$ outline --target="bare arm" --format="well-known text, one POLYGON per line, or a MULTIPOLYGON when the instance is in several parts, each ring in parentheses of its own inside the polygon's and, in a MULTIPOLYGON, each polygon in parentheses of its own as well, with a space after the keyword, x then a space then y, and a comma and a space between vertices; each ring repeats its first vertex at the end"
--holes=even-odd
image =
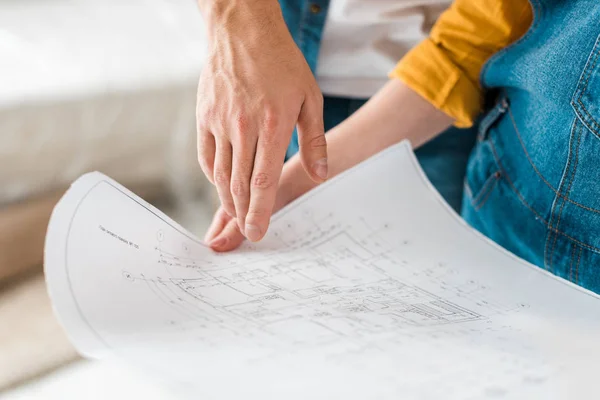
MULTIPOLYGON (((362 108, 327 135, 329 161, 329 177, 335 176, 396 142, 407 139, 417 148, 437 135, 452 124, 463 127, 470 126, 480 112, 483 90, 477 82, 483 64, 494 53, 523 35, 532 22, 532 11, 530 3, 519 0, 455 0, 452 5, 437 21, 428 39, 423 41, 406 55, 391 74, 392 80, 362 108)), ((307 178, 297 157, 287 163, 281 177, 275 205, 275 211, 319 184, 307 178)), ((215 250, 225 251, 237 247, 243 239, 220 211, 215 217, 213 226, 206 236, 215 250)))
POLYGON ((327 176, 327 154, 323 128, 322 97, 313 75, 302 54, 293 41, 286 26, 277 0, 199 0, 199 5, 206 22, 209 40, 209 57, 199 80, 197 101, 198 157, 202 169, 209 180, 215 184, 224 210, 231 217, 236 219, 239 229, 252 241, 260 240, 267 230, 274 203, 286 152, 294 127, 298 126, 301 161, 306 172, 315 182, 322 182, 327 176))
MULTIPOLYGON (((390 146, 407 138, 416 149, 439 134, 451 125, 453 120, 414 92, 399 80, 392 80, 358 111, 327 134, 328 140, 330 171, 330 177, 339 174, 390 146)), ((298 164, 298 160, 294 158, 286 165, 280 184, 281 188, 278 202, 279 208, 293 200, 317 185, 305 176, 298 164)))

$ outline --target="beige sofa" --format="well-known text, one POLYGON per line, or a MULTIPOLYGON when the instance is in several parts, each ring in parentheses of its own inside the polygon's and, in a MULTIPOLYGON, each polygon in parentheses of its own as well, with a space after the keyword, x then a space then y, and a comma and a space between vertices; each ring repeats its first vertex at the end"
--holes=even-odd
MULTIPOLYGON (((195 116, 196 84, 206 52, 202 21, 195 1, 139 0, 29 0, 0 2, 0 223, 0 311, 20 320, 12 326, 20 326, 39 338, 44 333, 32 331, 36 321, 23 321, 28 318, 48 319, 49 307, 40 276, 44 235, 49 215, 56 201, 72 181, 85 172, 97 170, 110 176, 152 202, 164 202, 166 198, 183 202, 212 191, 197 165, 195 141, 195 116)), ((54 360, 33 362, 49 346, 47 341, 33 342, 24 347, 18 331, 0 329, 0 389, 25 377, 37 374, 70 357, 63 353, 54 360), (23 366, 20 374, 15 373, 15 365, 23 366)), ((57 326, 45 327, 60 336, 57 326)), ((5 328, 12 322, 1 320, 5 328)))
POLYGON ((151 196, 177 192, 180 196, 205 189, 205 183, 196 164, 194 111, 197 79, 206 50, 202 22, 194 1, 134 0, 109 0, 100 2, 93 0, 31 0, 24 2, 12 1, 0 3, 0 52, 4 61, 0 63, 0 201, 0 260, 0 278, 16 265, 12 240, 39 249, 39 227, 32 228, 32 223, 44 225, 53 201, 78 176, 88 171, 99 170, 131 188, 151 196), (32 229, 38 236, 30 242, 16 239, 32 229))

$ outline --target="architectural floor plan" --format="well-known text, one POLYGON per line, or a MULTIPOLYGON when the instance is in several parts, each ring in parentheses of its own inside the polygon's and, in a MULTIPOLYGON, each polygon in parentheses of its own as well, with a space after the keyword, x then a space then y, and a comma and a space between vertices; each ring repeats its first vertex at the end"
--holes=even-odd
MULTIPOLYGON (((233 253, 215 254, 192 234, 109 178, 95 172, 79 179, 56 207, 49 229, 46 247, 46 269, 48 286, 57 314, 78 350, 87 357, 120 359, 182 383, 190 392, 208 398, 328 398, 435 399, 529 398, 562 399, 575 388, 585 390, 560 351, 564 337, 552 339, 542 333, 568 327, 583 340, 600 332, 600 299, 595 295, 537 269, 496 246, 465 224, 441 199, 426 180, 408 144, 401 143, 305 195, 275 215, 266 238, 258 244, 246 243, 233 253), (383 175, 378 171, 403 171, 383 175)), ((600 349, 596 343, 589 350, 600 349)))

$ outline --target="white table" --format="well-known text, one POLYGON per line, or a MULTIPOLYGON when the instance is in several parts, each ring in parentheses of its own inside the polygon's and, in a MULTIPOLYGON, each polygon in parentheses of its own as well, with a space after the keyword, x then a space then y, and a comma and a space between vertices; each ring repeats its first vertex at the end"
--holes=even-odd
POLYGON ((0 400, 122 400, 136 399, 153 400, 169 400, 182 398, 167 387, 157 383, 132 370, 120 365, 96 361, 79 361, 32 382, 5 393, 0 393, 0 400))

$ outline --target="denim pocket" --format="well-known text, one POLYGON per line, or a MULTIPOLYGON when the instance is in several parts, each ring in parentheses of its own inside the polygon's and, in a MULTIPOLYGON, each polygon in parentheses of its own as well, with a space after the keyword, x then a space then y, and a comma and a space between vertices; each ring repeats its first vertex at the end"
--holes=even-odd
POLYGON ((584 68, 571 101, 571 105, 578 117, 582 122, 596 137, 600 139, 600 35, 599 35, 584 68))
POLYGON ((487 139, 488 132, 495 123, 505 114, 508 109, 509 105, 508 100, 505 96, 501 96, 495 105, 480 122, 478 133, 478 141, 481 142, 487 139))
POLYGON ((498 100, 493 108, 484 116, 479 125, 477 144, 473 150, 468 163, 465 180, 465 195, 470 201, 472 206, 477 210, 484 206, 489 198, 491 193, 496 186, 502 175, 501 170, 496 161, 492 142, 489 138, 490 132, 499 120, 499 119, 505 115, 509 105, 506 97, 501 96, 498 100))
POLYGON ((478 210, 484 206, 489 198, 491 193, 497 185, 502 175, 500 168, 497 164, 493 153, 492 144, 488 141, 484 141, 477 144, 472 154, 468 164, 465 180, 465 194, 470 201, 475 210, 478 210))

